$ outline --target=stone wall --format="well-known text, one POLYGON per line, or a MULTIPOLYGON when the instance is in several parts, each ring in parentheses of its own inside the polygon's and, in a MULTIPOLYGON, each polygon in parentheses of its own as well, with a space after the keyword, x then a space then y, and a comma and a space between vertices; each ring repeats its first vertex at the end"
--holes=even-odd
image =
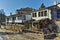
POLYGON ((20 32, 25 29, 25 26, 20 24, 5 24, 7 25, 2 25, 1 28, 14 31, 20 32))

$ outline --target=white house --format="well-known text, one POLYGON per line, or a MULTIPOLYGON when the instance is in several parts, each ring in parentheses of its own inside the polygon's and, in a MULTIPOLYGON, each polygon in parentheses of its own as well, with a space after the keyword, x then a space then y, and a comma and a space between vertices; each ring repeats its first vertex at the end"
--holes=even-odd
POLYGON ((28 20, 31 20, 31 15, 13 15, 6 17, 6 22, 9 23, 23 23, 28 20))
POLYGON ((19 11, 18 9, 15 15, 7 16, 6 18, 6 22, 13 23, 13 22, 16 23, 23 23, 29 20, 35 19, 33 20, 39 20, 47 18, 51 20, 54 19, 60 18, 60 3, 58 3, 55 1, 54 0, 54 5, 44 8, 40 10, 35 10, 31 8, 21 8, 19 11))
POLYGON ((44 8, 45 9, 35 11, 31 13, 32 17, 32 19, 39 20, 47 18, 51 19, 49 20, 60 18, 60 3, 58 3, 55 1, 54 0, 54 5, 44 8))
POLYGON ((39 20, 47 18, 51 19, 51 10, 49 9, 43 9, 45 10, 38 11, 31 13, 32 17, 32 19, 39 20))
POLYGON ((23 8, 16 10, 16 14, 12 15, 6 17, 6 23, 23 23, 29 20, 31 20, 32 16, 31 17, 31 13, 33 9, 31 8, 23 8))

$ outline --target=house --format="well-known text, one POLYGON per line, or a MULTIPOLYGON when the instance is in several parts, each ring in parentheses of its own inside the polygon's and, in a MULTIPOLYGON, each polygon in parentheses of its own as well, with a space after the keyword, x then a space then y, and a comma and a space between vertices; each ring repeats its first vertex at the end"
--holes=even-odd
POLYGON ((28 7, 26 8, 17 9, 16 11, 16 14, 12 15, 6 17, 6 23, 23 23, 29 20, 31 20, 32 16, 31 15, 32 10, 34 10, 34 9, 28 7))
MULTIPOLYGON (((43 3, 40 8, 38 9, 40 10, 33 9, 28 7, 26 8, 17 9, 15 14, 12 15, 11 13, 11 15, 6 17, 6 23, 13 23, 16 24, 14 23, 19 24, 25 24, 27 28, 28 29, 32 29, 32 27, 35 28, 35 27, 39 29, 41 28, 41 29, 46 26, 51 26, 51 23, 52 23, 51 20, 59 18, 58 19, 60 18, 60 3, 57 3, 55 0, 53 4, 54 4, 54 5, 47 7, 43 6, 45 5, 43 3), (42 20, 42 21, 41 22, 41 20, 42 20), (47 23, 47 21, 48 21, 48 22, 47 23)), ((51 29, 53 27, 49 28, 51 29)))
MULTIPOLYGON (((56 19, 60 19, 60 3, 58 3, 55 1, 54 0, 54 5, 47 7, 46 7, 42 4, 41 8, 38 10, 31 13, 32 17, 32 20, 35 20, 31 22, 33 23, 27 24, 29 25, 27 26, 32 25, 32 27, 36 27, 39 28, 43 27, 42 24, 40 26, 41 21, 42 21, 45 26, 45 23, 44 23, 46 20, 50 20, 48 21, 56 19), (45 20, 45 21, 44 22, 44 20, 45 20), (40 23, 39 24, 39 22, 40 22, 40 23)), ((48 26, 50 24, 49 22, 48 26)), ((48 23, 47 21, 46 23, 48 23)))
POLYGON ((32 17, 32 19, 39 20, 47 18, 51 19, 49 20, 60 18, 60 3, 54 3, 54 5, 44 8, 41 8, 41 9, 31 13, 32 17), (56 4, 56 5, 55 6, 55 4, 56 4))
POLYGON ((23 23, 30 20, 37 20, 46 19, 47 18, 51 20, 54 19, 60 18, 60 3, 57 3, 55 0, 53 4, 54 4, 54 5, 47 7, 43 6, 45 5, 43 3, 40 8, 38 9, 40 10, 36 10, 28 7, 26 8, 17 9, 16 12, 16 14, 12 15, 6 17, 6 22, 9 23, 23 23))

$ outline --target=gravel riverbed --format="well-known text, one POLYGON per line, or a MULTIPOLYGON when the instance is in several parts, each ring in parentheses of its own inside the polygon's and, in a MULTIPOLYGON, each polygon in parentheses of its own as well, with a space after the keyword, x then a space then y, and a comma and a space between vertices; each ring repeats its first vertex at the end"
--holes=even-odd
POLYGON ((17 33, 9 30, 1 29, 0 30, 0 40, 44 40, 44 38, 43 34, 30 33, 21 33, 23 32, 17 33))

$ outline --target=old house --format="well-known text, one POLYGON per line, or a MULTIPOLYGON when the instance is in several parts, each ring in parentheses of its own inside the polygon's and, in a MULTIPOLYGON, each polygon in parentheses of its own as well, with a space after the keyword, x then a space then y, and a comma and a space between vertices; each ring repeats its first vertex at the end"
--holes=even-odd
MULTIPOLYGON (((55 19, 60 18, 60 3, 57 3, 55 0, 53 4, 54 5, 47 7, 45 7, 43 3, 40 8, 38 9, 40 10, 36 10, 28 7, 27 8, 23 8, 16 10, 16 14, 12 15, 6 17, 6 23, 23 23, 27 24, 28 30, 30 27, 34 27, 33 26, 37 28, 41 28, 42 26, 41 27, 42 24, 41 25, 38 23, 41 23, 41 19, 42 21, 43 19, 42 23, 43 22, 47 23, 44 21, 45 19, 50 20, 51 20, 55 19)), ((45 25, 44 23, 43 25, 45 25)))
POLYGON ((31 17, 31 13, 34 9, 28 7, 26 8, 17 9, 16 11, 16 14, 12 15, 6 17, 6 22, 9 23, 23 23, 29 20, 31 20, 32 16, 31 17))
POLYGON ((60 7, 58 6, 59 4, 51 6, 50 6, 43 9, 39 10, 36 11, 31 13, 32 17, 32 19, 39 20, 43 19, 48 18, 51 20, 53 19, 60 18, 60 7))
POLYGON ((39 20, 47 18, 51 20, 54 19, 60 18, 60 3, 57 3, 55 0, 53 4, 53 5, 48 7, 44 7, 46 6, 42 3, 41 8, 40 6, 39 10, 36 10, 28 7, 26 8, 17 9, 16 12, 16 14, 12 15, 6 17, 6 22, 13 23, 11 22, 20 23, 24 23, 25 21, 32 20, 39 20))
MULTIPOLYGON (((41 8, 39 10, 35 11, 30 14, 32 15, 32 20, 35 20, 35 21, 32 21, 32 28, 33 26, 38 28, 41 28, 41 26, 43 22, 43 25, 45 25, 45 21, 46 21, 46 19, 49 19, 49 20, 60 19, 60 3, 57 3, 56 1, 54 1, 54 5, 48 7, 46 7, 42 4, 41 8), (42 21, 42 23, 41 22, 42 21), (41 25, 40 24, 41 23, 41 25), (45 20, 45 21, 44 20, 45 20), (39 22, 40 22, 40 23, 39 22)), ((49 24, 46 22, 48 26, 53 23, 50 23, 49 24)), ((48 21, 49 22, 49 21, 48 21)), ((43 26, 42 27, 43 27, 43 26)), ((52 28, 52 27, 51 28, 52 28)), ((47 28, 46 29, 47 29, 47 28)))

